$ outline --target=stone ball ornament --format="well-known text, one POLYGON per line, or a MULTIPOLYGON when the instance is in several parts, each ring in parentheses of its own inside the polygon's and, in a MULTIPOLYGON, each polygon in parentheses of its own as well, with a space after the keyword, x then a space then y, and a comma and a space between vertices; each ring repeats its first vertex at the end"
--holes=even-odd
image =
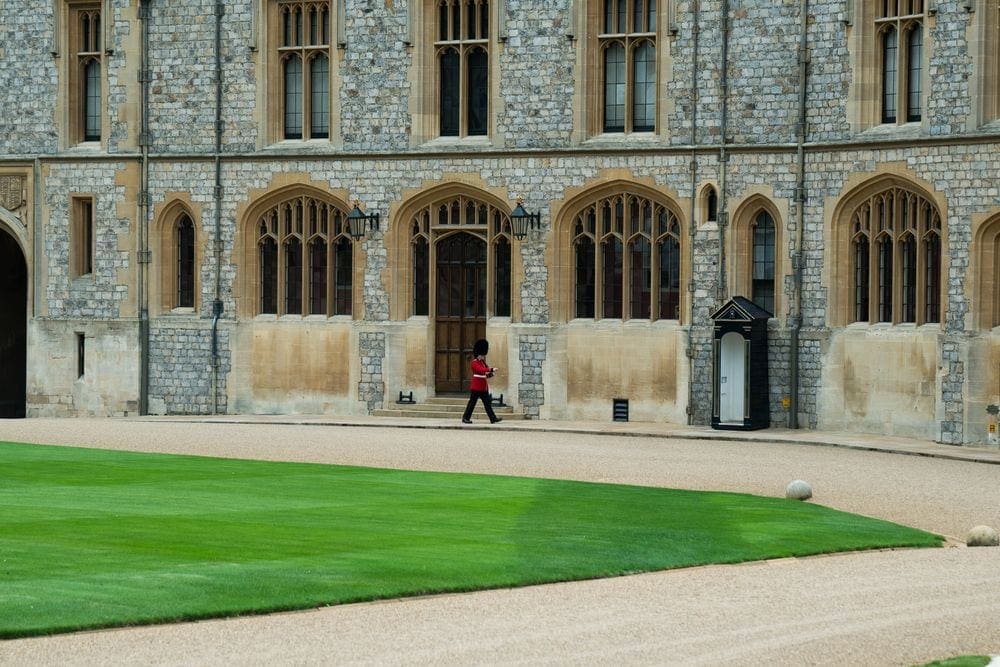
POLYGON ((966 542, 968 547, 979 546, 1000 546, 1000 537, 995 529, 989 526, 979 525, 970 529, 966 542))
POLYGON ((808 482, 801 480, 795 480, 790 482, 786 488, 786 498, 805 501, 812 497, 812 490, 811 486, 808 482))

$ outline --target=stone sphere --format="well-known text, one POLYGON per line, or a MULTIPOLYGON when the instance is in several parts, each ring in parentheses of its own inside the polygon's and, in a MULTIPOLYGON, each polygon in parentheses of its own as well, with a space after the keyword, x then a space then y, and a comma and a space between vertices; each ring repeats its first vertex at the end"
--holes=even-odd
POLYGON ((807 500, 812 497, 812 490, 810 485, 806 481, 800 480, 794 480, 786 487, 786 498, 800 500, 807 500))
POLYGON ((967 546, 996 546, 1000 545, 1000 537, 995 529, 984 525, 980 525, 972 528, 968 535, 967 542, 967 546))

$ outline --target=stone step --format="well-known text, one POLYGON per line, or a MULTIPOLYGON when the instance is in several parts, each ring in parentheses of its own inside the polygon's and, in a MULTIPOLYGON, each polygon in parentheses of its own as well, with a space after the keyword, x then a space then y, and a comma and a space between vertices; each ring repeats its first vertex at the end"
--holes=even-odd
MULTIPOLYGON (((465 406, 457 410, 427 410, 418 405, 402 409, 380 409, 373 412, 373 416, 386 417, 424 418, 445 419, 460 419, 465 406)), ((493 411, 505 420, 521 420, 525 418, 523 414, 515 412, 508 406, 504 408, 497 407, 493 411)), ((480 405, 478 405, 472 419, 485 421, 485 416, 480 405)))

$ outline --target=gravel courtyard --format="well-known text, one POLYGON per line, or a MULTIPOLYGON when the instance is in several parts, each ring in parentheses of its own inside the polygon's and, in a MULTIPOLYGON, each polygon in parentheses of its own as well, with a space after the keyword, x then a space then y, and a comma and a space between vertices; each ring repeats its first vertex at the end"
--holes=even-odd
POLYGON ((170 420, 34 420, 0 421, 0 440, 77 445, 242 458, 305 461, 412 469, 504 474, 781 495, 791 479, 808 479, 814 490, 813 502, 922 528, 949 537, 949 548, 852 554, 663 572, 612 579, 344 606, 303 612, 0 642, 0 664, 439 664, 530 663, 907 665, 969 653, 1000 655, 1000 548, 967 548, 960 542, 974 524, 1000 528, 1000 465, 754 440, 722 441, 504 429, 452 429, 355 426, 210 423, 170 420))

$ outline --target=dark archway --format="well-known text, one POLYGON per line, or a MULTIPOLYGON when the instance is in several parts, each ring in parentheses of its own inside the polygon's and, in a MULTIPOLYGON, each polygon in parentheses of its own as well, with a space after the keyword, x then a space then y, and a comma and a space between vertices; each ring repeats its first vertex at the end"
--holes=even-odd
POLYGON ((26 405, 26 361, 27 297, 27 268, 23 254, 18 244, 10 234, 0 228, 0 376, 0 418, 24 417, 26 405))

